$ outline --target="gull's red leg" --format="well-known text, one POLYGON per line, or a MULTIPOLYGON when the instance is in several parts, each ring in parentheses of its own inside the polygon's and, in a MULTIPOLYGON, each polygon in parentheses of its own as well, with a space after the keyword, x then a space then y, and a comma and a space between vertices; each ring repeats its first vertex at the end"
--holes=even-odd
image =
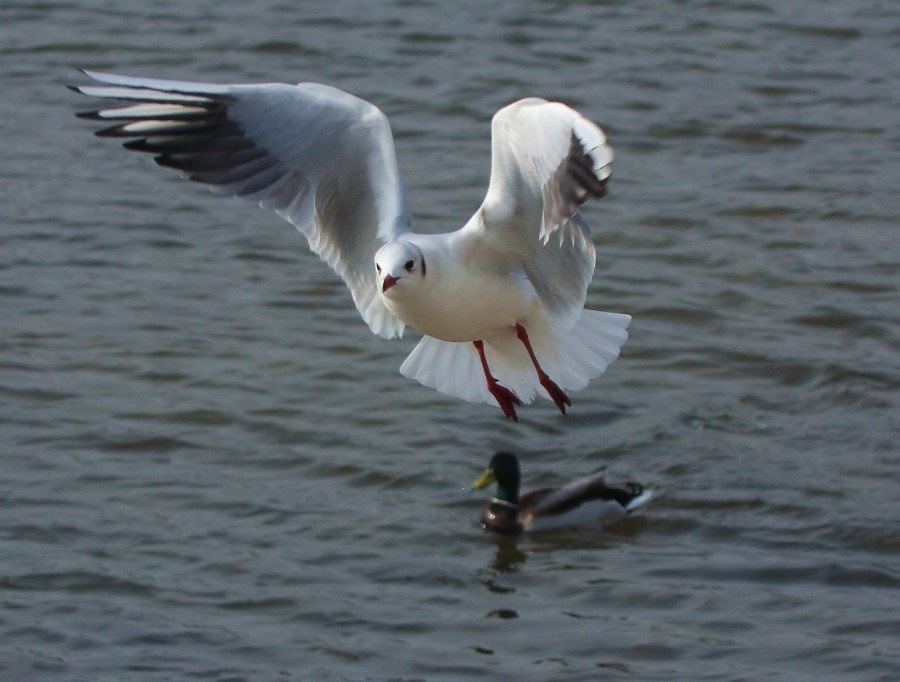
POLYGON ((510 390, 500 384, 491 374, 489 368, 485 355, 483 341, 476 339, 473 343, 478 352, 486 379, 489 392, 494 396, 506 417, 518 422, 516 411, 513 404, 522 405, 517 396, 510 390))
POLYGON ((571 406, 571 401, 567 395, 542 369, 535 355, 525 328, 520 324, 516 324, 515 328, 518 338, 524 345, 536 370, 540 382, 562 413, 566 414, 566 405, 571 406))

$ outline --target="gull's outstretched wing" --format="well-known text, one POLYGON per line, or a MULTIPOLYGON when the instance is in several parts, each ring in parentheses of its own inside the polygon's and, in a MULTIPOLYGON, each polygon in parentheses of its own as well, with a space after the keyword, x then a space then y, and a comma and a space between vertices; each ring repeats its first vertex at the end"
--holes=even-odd
POLYGON ((590 197, 603 197, 612 169, 613 152, 600 128, 567 105, 538 98, 526 98, 506 106, 495 115, 492 122, 492 167, 489 187, 482 206, 465 228, 472 241, 471 252, 478 253, 488 266, 524 270, 553 318, 564 327, 572 327, 580 316, 595 264, 595 253, 588 227, 577 208, 590 197))
POLYGON ((312 250, 328 263, 347 283, 359 312, 373 332, 388 339, 402 334, 404 325, 385 308, 376 290, 373 257, 379 247, 408 229, 409 221, 389 124, 384 114, 372 104, 333 87, 311 83, 296 84, 220 85, 131 77, 86 71, 83 73, 104 84, 71 87, 88 96, 124 100, 124 104, 78 115, 113 124, 97 132, 97 136, 130 138, 124 147, 153 154, 158 164, 180 170, 191 180, 206 184, 217 193, 242 196, 282 215, 305 235, 312 250))

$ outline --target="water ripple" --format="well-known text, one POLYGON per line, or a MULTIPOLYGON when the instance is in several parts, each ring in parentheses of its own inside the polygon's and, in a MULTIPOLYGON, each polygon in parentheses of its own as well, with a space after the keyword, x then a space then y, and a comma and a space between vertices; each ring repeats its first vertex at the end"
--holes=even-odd
POLYGON ((4 427, 0 487, 0 675, 5 679, 561 679, 894 679, 898 665, 898 365, 896 157, 896 12, 888 4, 694 0, 668 5, 542 1, 449 4, 404 0, 374 8, 346 0, 302 8, 281 0, 253 4, 15 3, 4 9, 5 142, 0 189, 6 211, 0 242, 0 422, 4 427), (541 95, 570 102, 605 126, 618 155, 608 198, 584 208, 599 250, 588 306, 633 314, 630 340, 604 377, 577 394, 566 418, 545 401, 522 410, 519 424, 507 423, 493 407, 454 402, 397 374, 416 337, 388 343, 368 333, 341 282, 307 250, 303 236, 273 215, 210 194, 98 140, 72 114, 86 106, 62 85, 79 80, 72 66, 222 82, 311 80, 336 84, 375 102, 389 114, 417 230, 456 229, 476 210, 488 181, 490 116, 515 97, 541 95), (559 484, 600 468, 641 481, 657 492, 648 508, 606 532, 564 532, 520 539, 486 537, 476 522, 486 497, 467 488, 494 450, 518 450, 528 487, 559 484))

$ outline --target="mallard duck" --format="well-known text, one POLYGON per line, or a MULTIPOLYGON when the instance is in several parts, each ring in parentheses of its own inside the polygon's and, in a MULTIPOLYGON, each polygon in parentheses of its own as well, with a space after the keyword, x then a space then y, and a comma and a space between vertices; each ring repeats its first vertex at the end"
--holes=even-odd
POLYGON ((598 529, 624 519, 632 511, 647 502, 653 493, 636 482, 610 483, 602 471, 574 481, 561 487, 548 487, 520 494, 520 468, 518 459, 513 453, 501 452, 494 455, 485 471, 473 484, 473 489, 482 489, 494 482, 497 482, 497 492, 482 512, 481 523, 484 528, 498 533, 515 534, 567 526, 586 526, 598 529))

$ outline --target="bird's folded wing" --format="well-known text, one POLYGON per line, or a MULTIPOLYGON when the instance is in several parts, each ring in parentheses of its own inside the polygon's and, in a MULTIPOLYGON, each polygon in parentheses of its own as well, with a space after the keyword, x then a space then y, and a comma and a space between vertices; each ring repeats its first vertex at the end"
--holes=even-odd
POLYGON ((572 509, 589 500, 596 499, 615 499, 608 486, 603 471, 597 473, 578 479, 567 484, 542 497, 537 503, 534 510, 535 515, 561 514, 572 509))
POLYGON ((383 113, 370 103, 330 86, 311 83, 300 84, 220 85, 122 76, 86 71, 86 75, 104 84, 72 87, 85 95, 124 101, 116 106, 79 115, 113 124, 97 132, 99 136, 130 138, 124 147, 153 154, 158 164, 180 170, 191 180, 209 185, 216 193, 245 197, 277 212, 298 228, 306 237, 312 250, 330 265, 347 283, 360 313, 373 332, 389 339, 402 334, 403 324, 387 311, 375 289, 373 257, 380 245, 407 230, 409 221, 389 123, 383 113))
POLYGON ((549 313, 565 327, 572 327, 578 320, 595 264, 595 252, 588 228, 577 208, 589 198, 603 197, 612 169, 613 152, 600 128, 566 105, 537 98, 526 98, 506 106, 495 115, 492 122, 492 165, 489 187, 484 202, 466 229, 481 240, 481 249, 487 244, 498 266, 523 268, 535 287, 549 313))

